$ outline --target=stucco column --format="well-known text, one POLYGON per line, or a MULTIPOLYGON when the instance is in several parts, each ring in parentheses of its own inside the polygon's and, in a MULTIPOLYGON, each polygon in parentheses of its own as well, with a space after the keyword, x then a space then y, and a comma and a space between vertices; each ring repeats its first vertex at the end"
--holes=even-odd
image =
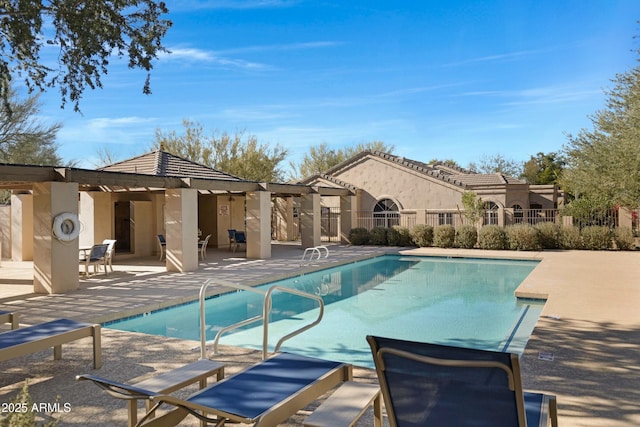
POLYGON ((247 250, 247 258, 260 259, 267 259, 271 258, 271 193, 266 191, 259 191, 246 194, 246 228, 247 250))
POLYGON ((198 222, 197 209, 197 190, 191 189, 167 189, 165 193, 166 265, 168 271, 183 272, 196 270, 198 266, 198 243, 197 226, 198 222))
POLYGON ((340 196, 340 242, 343 244, 349 244, 348 236, 352 228, 357 224, 356 209, 356 196, 352 195, 340 196))
POLYGON ((629 209, 624 207, 620 207, 618 214, 619 214, 619 222, 618 226, 621 227, 632 228, 632 213, 629 209))
POLYGON ((302 247, 304 249, 321 245, 321 194, 313 193, 301 196, 300 217, 301 237, 302 247))
POLYGON ((14 261, 28 261, 33 260, 33 196, 30 194, 11 194, 11 259, 14 261))
POLYGON ((83 192, 80 192, 80 211, 79 218, 82 226, 80 236, 80 246, 89 246, 100 243, 105 239, 110 239, 112 235, 113 219, 111 204, 111 194, 104 192, 83 192))
POLYGON ((62 293, 77 289, 79 285, 79 242, 78 238, 68 241, 62 241, 55 238, 52 231, 54 218, 62 213, 78 214, 78 183, 47 182, 33 184, 33 202, 34 218, 33 222, 34 244, 34 293, 62 293))

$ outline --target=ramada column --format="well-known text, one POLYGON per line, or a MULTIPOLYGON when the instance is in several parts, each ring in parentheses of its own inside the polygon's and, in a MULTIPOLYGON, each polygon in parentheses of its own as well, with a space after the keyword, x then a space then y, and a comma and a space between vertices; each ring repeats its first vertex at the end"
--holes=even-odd
POLYGON ((301 195, 300 219, 302 248, 304 249, 321 245, 321 199, 320 194, 316 193, 301 195))
POLYGON ((259 191, 246 194, 246 222, 247 258, 258 259, 267 259, 271 258, 271 193, 267 191, 259 191))
POLYGON ((195 271, 198 267, 198 243, 197 226, 198 222, 197 207, 197 190, 191 189, 167 189, 165 193, 166 262, 167 270, 178 272, 195 271))
POLYGON ((78 183, 47 182, 33 184, 34 234, 34 292, 55 294, 77 289, 79 285, 79 243, 78 238, 68 241, 62 241, 55 238, 52 231, 54 218, 62 213, 78 214, 78 183))

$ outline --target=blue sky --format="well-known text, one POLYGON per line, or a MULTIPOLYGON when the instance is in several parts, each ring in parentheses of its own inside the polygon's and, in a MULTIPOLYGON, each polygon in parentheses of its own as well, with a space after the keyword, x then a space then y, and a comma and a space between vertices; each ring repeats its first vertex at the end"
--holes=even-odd
POLYGON ((558 151, 567 140, 566 135, 592 126, 589 116, 604 106, 604 89, 611 87, 614 76, 636 66, 640 15, 639 0, 432 1, 254 0, 166 0, 173 24, 164 43, 173 52, 157 61, 151 77, 152 96, 142 95, 145 72, 129 69, 116 61, 103 82, 105 88, 86 92, 80 104, 82 115, 59 107, 59 93, 53 89, 41 97, 43 121, 58 121, 64 125, 58 136, 59 152, 65 160, 76 160, 80 167, 94 168, 98 150, 105 147, 120 160, 147 151, 154 139, 156 129, 181 131, 183 118, 201 123, 207 133, 242 130, 257 136, 260 143, 279 144, 290 149, 289 160, 297 162, 310 147, 326 142, 333 149, 378 139, 395 146, 395 154, 418 160, 452 159, 465 166, 479 158, 498 154, 522 162, 538 152, 558 151))

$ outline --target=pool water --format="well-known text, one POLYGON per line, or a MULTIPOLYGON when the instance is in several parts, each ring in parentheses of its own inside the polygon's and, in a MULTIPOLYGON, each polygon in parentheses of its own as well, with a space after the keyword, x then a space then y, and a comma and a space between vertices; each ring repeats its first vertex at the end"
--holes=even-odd
MULTIPOLYGON (((266 289, 274 285, 290 287, 322 295, 325 305, 325 313, 321 324, 284 343, 282 350, 370 367, 374 365, 365 338, 368 334, 467 347, 522 353, 545 301, 532 300, 520 301, 514 295, 515 289, 537 265, 537 261, 515 261, 434 257, 412 257, 388 255, 275 282, 260 287, 266 289)), ((194 340, 199 340, 199 304, 195 302, 104 325, 110 328, 194 340)), ((208 299, 206 308, 207 340, 212 340, 221 328, 261 313, 263 297, 257 293, 240 291, 208 299)), ((275 293, 269 333, 271 346, 275 344, 279 338, 317 316, 317 302, 284 293, 275 293)), ((260 349, 262 344, 262 324, 255 324, 241 330, 223 335, 219 344, 260 349)))

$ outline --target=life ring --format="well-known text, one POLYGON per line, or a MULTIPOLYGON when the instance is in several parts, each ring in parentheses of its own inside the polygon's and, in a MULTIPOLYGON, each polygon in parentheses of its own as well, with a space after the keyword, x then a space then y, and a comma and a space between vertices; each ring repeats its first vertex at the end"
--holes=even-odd
POLYGON ((80 225, 77 214, 69 212, 65 212, 57 215, 53 221, 53 234, 59 241, 72 241, 79 237, 80 229, 80 225))

